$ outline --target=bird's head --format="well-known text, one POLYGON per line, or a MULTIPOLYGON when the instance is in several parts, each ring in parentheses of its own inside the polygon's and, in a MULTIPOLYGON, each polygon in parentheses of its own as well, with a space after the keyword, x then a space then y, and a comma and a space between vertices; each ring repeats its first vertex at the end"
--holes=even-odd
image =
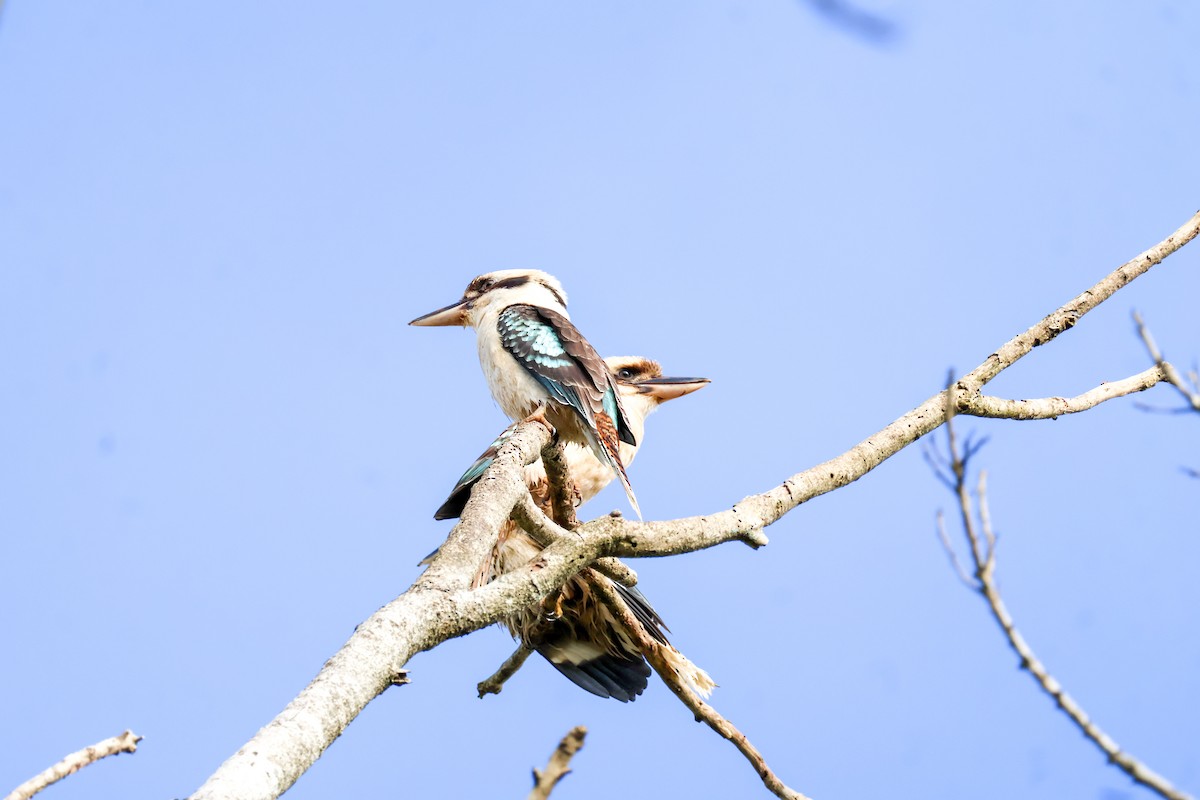
POLYGON ((487 310, 521 303, 552 309, 566 316, 567 296, 558 280, 546 272, 530 269, 514 269, 497 271, 478 276, 470 282, 461 299, 454 304, 414 319, 408 324, 418 326, 461 326, 474 327, 487 310))
POLYGON ((628 416, 635 417, 639 423, 662 403, 692 393, 711 382, 707 378, 684 377, 664 377, 659 362, 639 356, 615 356, 604 359, 614 378, 622 399, 622 405, 628 416))

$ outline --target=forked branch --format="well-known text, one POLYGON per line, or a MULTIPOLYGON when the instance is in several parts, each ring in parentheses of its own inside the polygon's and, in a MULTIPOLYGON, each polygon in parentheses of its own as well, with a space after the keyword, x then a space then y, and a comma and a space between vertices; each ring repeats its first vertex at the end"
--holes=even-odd
POLYGON ((1085 737, 1099 748, 1111 763, 1139 783, 1146 786, 1169 800, 1193 800, 1189 795, 1176 789, 1169 781, 1119 746, 1085 711, 1049 672, 1020 633, 1000 594, 995 577, 996 538, 992 526, 986 486, 986 472, 980 471, 975 495, 979 511, 973 511, 967 479, 969 457, 958 449, 953 434, 953 420, 947 419, 947 462, 950 466, 949 474, 953 476, 954 490, 961 514, 962 526, 972 569, 969 574, 963 569, 956 551, 950 543, 939 513, 939 536, 958 572, 967 584, 981 595, 1019 660, 1021 668, 1026 669, 1040 687, 1081 731, 1085 737))
POLYGON ((1155 365, 1163 373, 1163 378, 1175 388, 1189 406, 1184 410, 1200 412, 1200 377, 1194 370, 1186 379, 1170 362, 1166 361, 1156 342, 1140 314, 1135 311, 1133 317, 1138 333, 1155 365))

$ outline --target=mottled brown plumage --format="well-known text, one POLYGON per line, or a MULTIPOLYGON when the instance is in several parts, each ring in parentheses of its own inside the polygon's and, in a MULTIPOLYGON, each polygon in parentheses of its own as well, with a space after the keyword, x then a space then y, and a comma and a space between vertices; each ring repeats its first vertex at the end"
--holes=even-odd
MULTIPOLYGON (((715 685, 706 673, 690 662, 667 641, 665 624, 641 592, 615 583, 589 568, 570 579, 560 590, 536 605, 526 607, 504 620, 511 634, 546 658, 569 679, 591 693, 628 702, 644 691, 651 670, 631 636, 591 588, 595 582, 604 582, 620 596, 654 639, 661 643, 667 662, 700 694, 707 696, 715 685)), ((628 412, 628 419, 638 440, 644 438, 644 419, 663 402, 695 390, 708 382, 703 379, 664 378, 657 362, 637 357, 614 357, 606 360, 628 412)), ((540 557, 541 547, 511 520, 502 527, 496 546, 477 574, 474 586, 482 585, 503 574, 525 566, 540 557)), ((613 472, 588 449, 577 445, 566 446, 566 461, 581 503, 590 499, 612 480, 613 472)), ((537 462, 526 469, 526 480, 535 502, 549 514, 549 488, 544 469, 537 462)), ((493 458, 503 434, 466 474, 479 475, 478 465, 493 458)), ((638 449, 635 445, 621 444, 622 462, 631 463, 638 449)), ((464 489, 461 482, 452 495, 452 499, 464 489)))

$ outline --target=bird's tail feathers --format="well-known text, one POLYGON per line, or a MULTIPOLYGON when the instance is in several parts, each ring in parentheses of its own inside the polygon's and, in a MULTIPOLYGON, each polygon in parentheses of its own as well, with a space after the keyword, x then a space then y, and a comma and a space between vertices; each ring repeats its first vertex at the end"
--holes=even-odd
POLYGON ((598 412, 595 417, 595 426, 597 442, 606 462, 619 478, 629 501, 639 520, 643 519, 637 499, 627 475, 619 450, 620 442, 616 426, 611 417, 605 412, 598 412))
POLYGON ((618 456, 614 463, 615 470, 619 477, 629 502, 638 517, 639 521, 643 520, 638 502, 625 470, 624 466, 620 461, 618 456))
POLYGON ((704 698, 708 698, 717 685, 706 671, 694 664, 685 656, 669 644, 661 648, 662 658, 693 692, 704 698))

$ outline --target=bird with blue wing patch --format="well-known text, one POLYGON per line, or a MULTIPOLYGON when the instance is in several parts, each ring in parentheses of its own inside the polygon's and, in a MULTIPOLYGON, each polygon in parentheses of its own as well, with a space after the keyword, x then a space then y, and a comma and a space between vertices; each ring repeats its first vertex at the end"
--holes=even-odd
POLYGON ((502 270, 474 278, 458 302, 410 322, 417 326, 467 326, 476 329, 479 357, 492 394, 504 412, 515 421, 541 417, 566 441, 586 445, 620 480, 635 514, 642 516, 620 454, 621 444, 636 444, 613 379, 596 350, 575 327, 568 316, 566 295, 556 278, 538 270, 502 270))

